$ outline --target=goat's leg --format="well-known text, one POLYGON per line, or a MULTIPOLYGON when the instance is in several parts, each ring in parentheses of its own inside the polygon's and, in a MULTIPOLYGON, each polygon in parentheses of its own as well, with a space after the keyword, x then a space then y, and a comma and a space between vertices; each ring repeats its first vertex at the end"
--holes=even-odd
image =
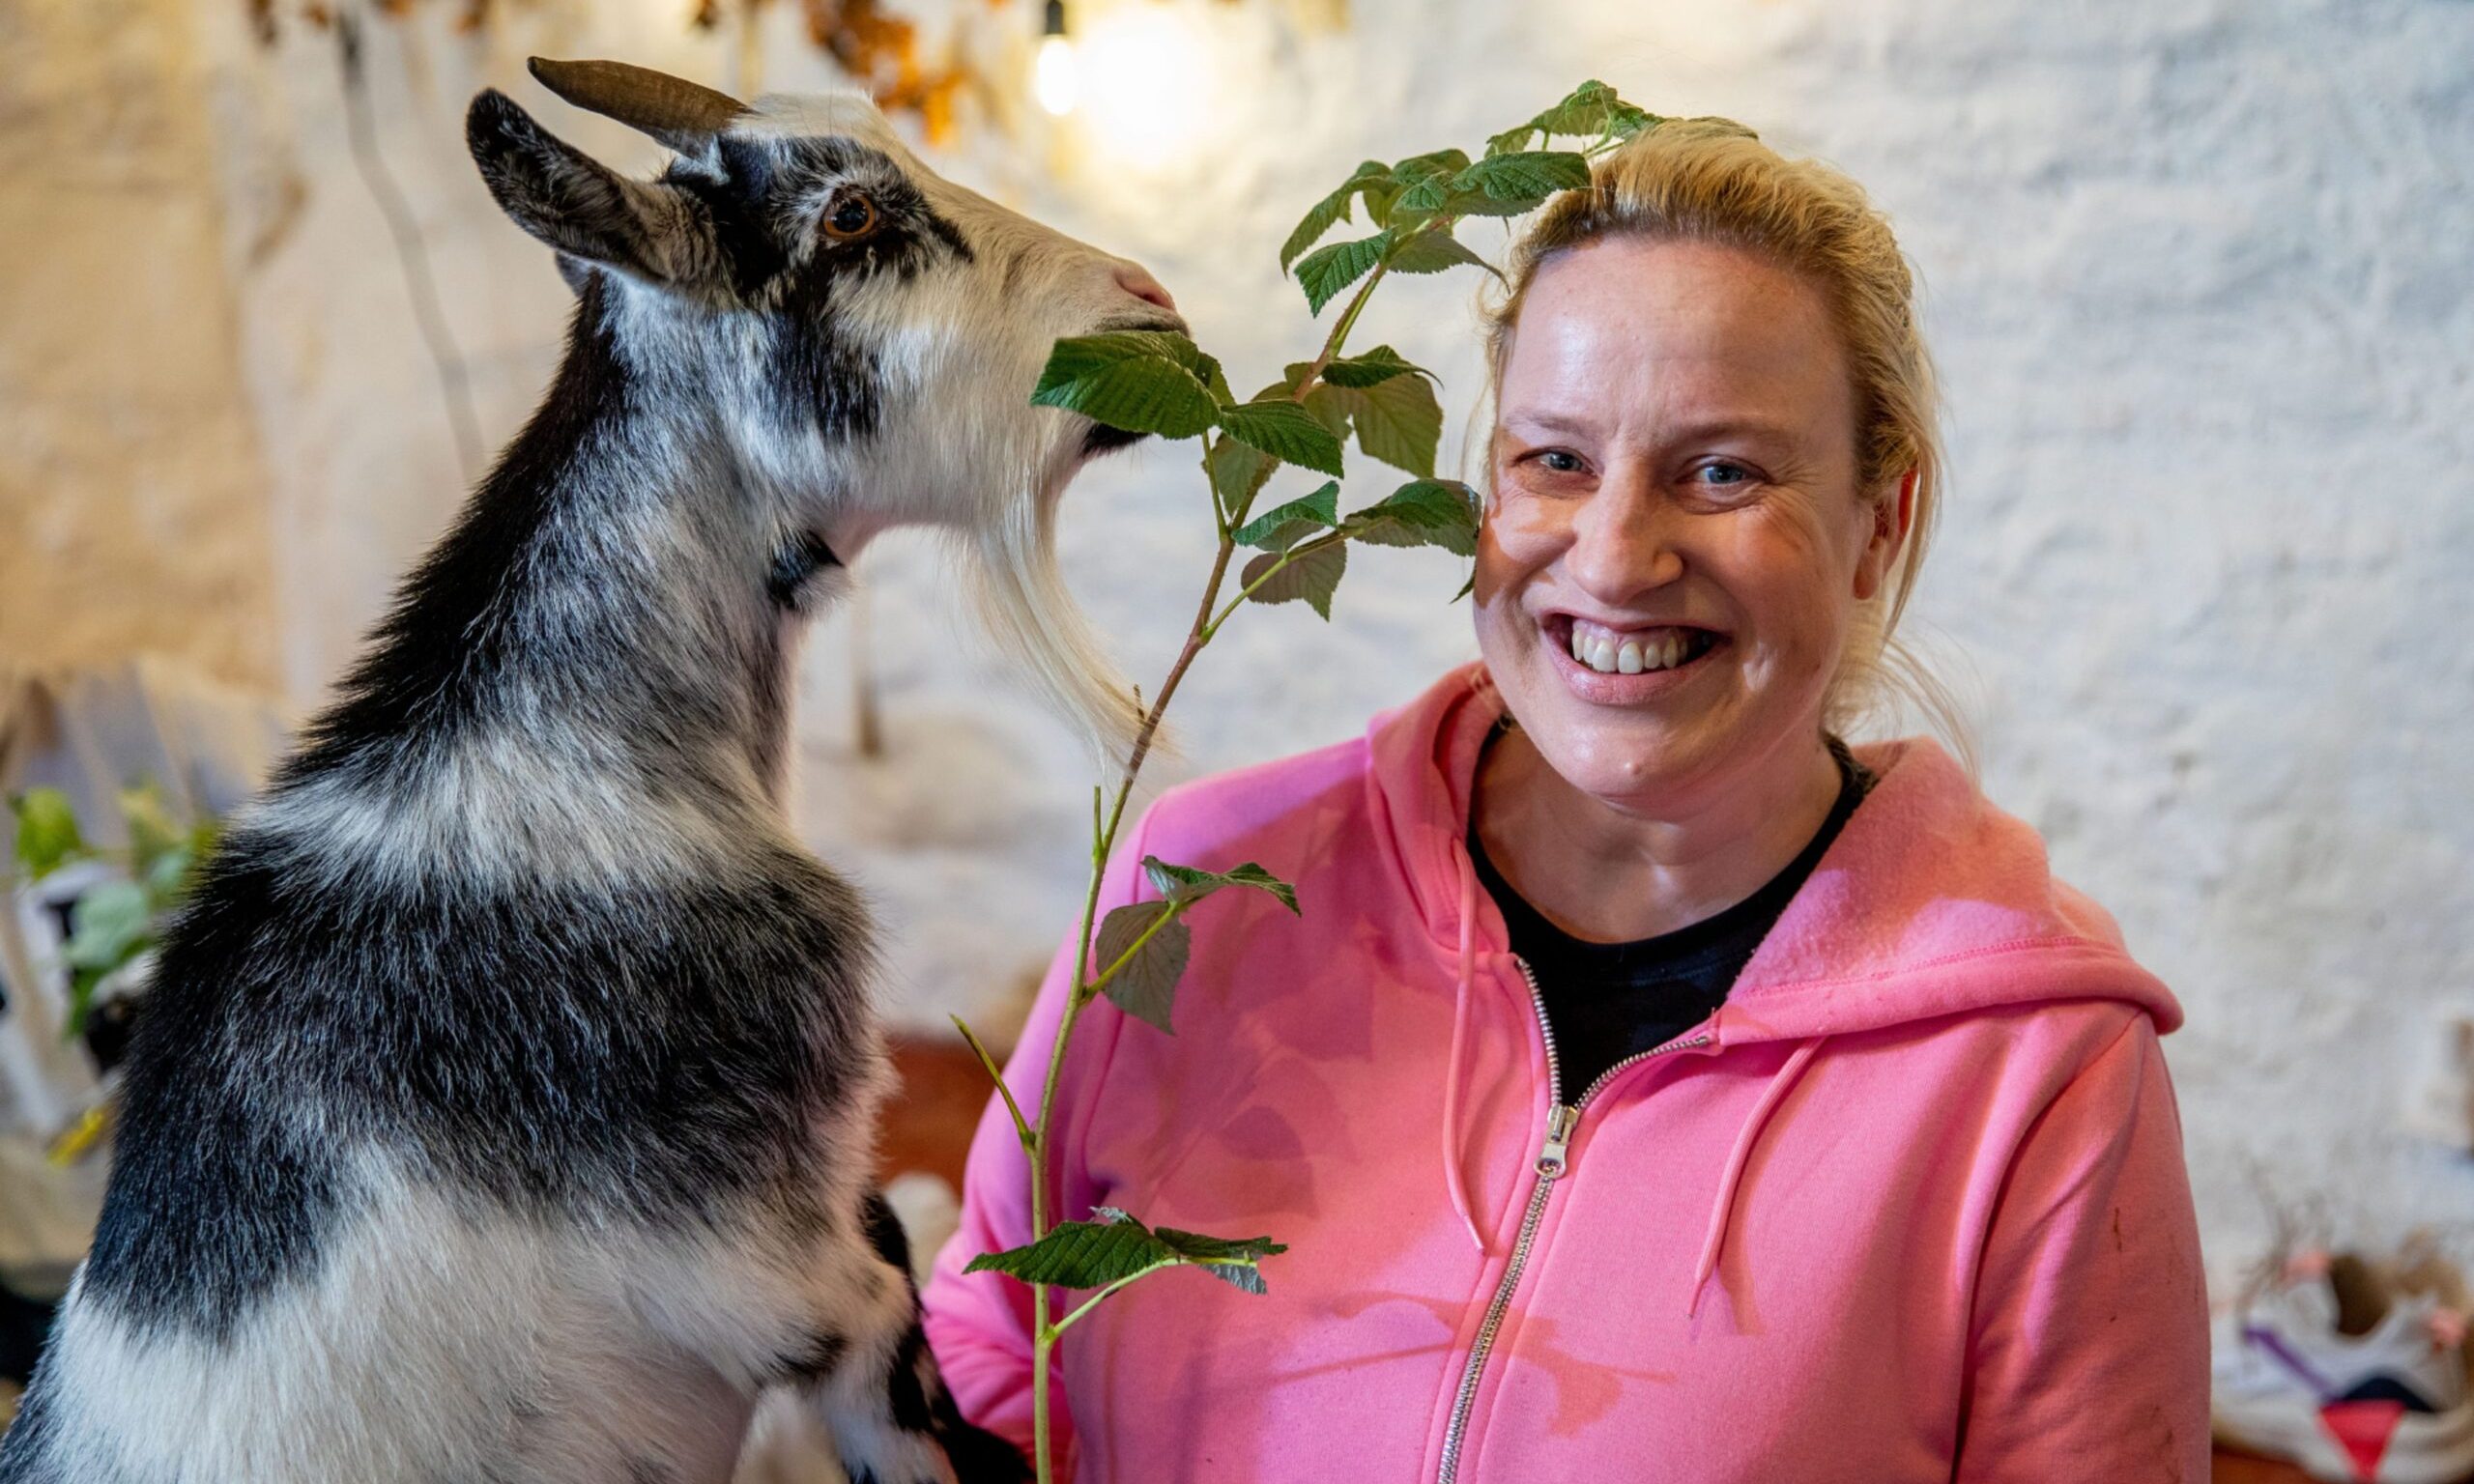
POLYGON ((832 1434, 844 1467, 855 1484, 916 1484, 955 1479, 961 1484, 1005 1484, 1030 1476, 1021 1457, 1010 1443, 964 1421, 945 1387, 925 1339, 905 1233, 879 1192, 866 1193, 857 1215, 878 1266, 872 1270, 870 1301, 849 1306, 841 1345, 828 1345, 809 1384, 832 1434))

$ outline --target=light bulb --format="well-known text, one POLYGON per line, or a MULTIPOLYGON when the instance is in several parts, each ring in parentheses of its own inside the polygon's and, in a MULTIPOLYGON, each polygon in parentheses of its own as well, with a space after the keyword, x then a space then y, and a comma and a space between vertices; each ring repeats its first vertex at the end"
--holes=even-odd
POLYGON ((1042 108, 1050 115, 1062 117, 1073 109, 1077 100, 1078 79, 1075 54, 1070 41, 1063 34, 1049 34, 1042 39, 1036 54, 1034 71, 1034 94, 1042 108))

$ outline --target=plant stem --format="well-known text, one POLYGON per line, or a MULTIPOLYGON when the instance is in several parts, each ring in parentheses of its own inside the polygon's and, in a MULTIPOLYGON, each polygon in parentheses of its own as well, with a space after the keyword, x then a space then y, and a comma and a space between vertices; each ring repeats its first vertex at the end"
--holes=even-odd
POLYGON ((1388 265, 1379 263, 1359 289, 1335 325, 1323 347, 1292 393, 1292 399, 1302 403, 1316 381, 1332 361, 1338 357, 1344 342, 1374 289, 1388 271, 1388 265))
MULTIPOLYGON (((1045 1239, 1052 1224, 1049 1204, 1052 1148, 1049 1135, 1067 1048, 1080 1014, 1119 964, 1093 979, 1090 962, 1102 881, 1136 781, 1167 707, 1184 677, 1217 627, 1211 620, 1235 549, 1231 525, 1219 510, 1216 494, 1213 500, 1219 535, 1213 565, 1183 648, 1144 714, 1113 795, 1103 813, 1100 789, 1094 792, 1094 842, 1075 961, 1075 982, 1064 1006, 1042 1086, 1038 1123, 1028 1132, 1031 1194, 1031 1242, 1045 1239)), ((1064 1327, 1089 1308, 1089 1302, 1057 1325, 1050 1325, 1051 1285, 1033 1283, 1035 1469, 1039 1484, 1051 1484, 1052 1469, 1049 1386, 1052 1350, 1064 1327)), ((1336 342, 1326 343, 1327 359, 1336 342)), ((1159 930, 1156 922, 1144 936, 1159 930)), ((1163 924, 1175 914, 1163 913, 1163 924)))
POLYGON ((952 1021, 995 1085, 1012 1118, 1019 1141, 1027 1154, 1032 1147, 1033 1133, 1000 1070, 989 1051, 960 1015, 951 1015, 952 1021))

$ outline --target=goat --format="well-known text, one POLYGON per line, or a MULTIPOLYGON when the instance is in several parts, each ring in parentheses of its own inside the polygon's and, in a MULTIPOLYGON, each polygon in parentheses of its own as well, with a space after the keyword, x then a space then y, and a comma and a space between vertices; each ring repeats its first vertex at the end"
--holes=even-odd
POLYGON ((533 74, 563 99, 642 128, 677 153, 659 180, 625 179, 558 139, 495 89, 471 106, 468 144, 494 197, 523 229, 554 248, 579 298, 556 384, 449 530, 413 572, 334 699, 207 865, 164 948, 124 1081, 115 1160, 100 1228, 0 1458, 0 1484, 702 1484, 728 1477, 760 1389, 793 1384, 819 1407, 853 1479, 877 1483, 1022 1476, 1020 1454, 959 1417, 924 1346, 898 1230, 869 1183, 872 1127, 888 1076, 868 1001, 869 922, 850 887, 795 844, 782 817, 790 654, 798 620, 848 584, 842 566, 880 528, 917 523, 959 534, 999 636, 1103 737, 1123 743, 1134 710, 1062 590, 1050 539, 1056 496, 1083 462, 1131 439, 1028 398, 1056 336, 1183 325, 1150 275, 937 178, 862 100, 768 97, 753 104, 623 64, 533 62, 533 74))

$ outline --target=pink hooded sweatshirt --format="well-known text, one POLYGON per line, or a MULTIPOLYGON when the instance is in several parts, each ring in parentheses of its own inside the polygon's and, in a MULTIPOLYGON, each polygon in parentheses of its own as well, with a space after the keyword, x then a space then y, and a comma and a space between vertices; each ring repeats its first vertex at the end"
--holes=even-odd
MULTIPOLYGON (((1921 739, 1857 749, 1879 780, 1711 1020, 1584 1090, 1561 1085, 1530 987, 1463 845, 1475 758, 1502 702, 1473 666, 1348 743, 1173 789, 1149 810, 1105 879, 1102 910, 1148 896, 1141 856, 1221 870, 1251 859, 1296 884, 1302 919, 1258 891, 1225 890, 1190 910, 1194 944, 1168 1037, 1100 1002, 1076 1033, 1058 1100, 1059 1213, 1119 1206, 1152 1225, 1286 1241, 1255 1298, 1199 1272, 1156 1273, 1108 1299, 1063 1337, 1055 1389, 1081 1480, 1510 1484, 1541 1481, 2205 1481, 2209 1471, 2206 1301, 2175 1106, 2157 1039, 2181 1019, 2170 992, 2127 956, 2107 914, 2051 875, 2036 834, 1988 803, 1942 751, 1921 739)), ((925 1295, 929 1337, 966 1415, 1029 1446, 1031 1394, 1028 1290, 963 1264, 1028 1240, 1027 1166, 1001 1108, 991 1108, 970 1154, 963 1224, 925 1295)), ((1028 1107, 1045 1073, 1069 975, 1059 955, 1007 1076, 1028 1107)))

